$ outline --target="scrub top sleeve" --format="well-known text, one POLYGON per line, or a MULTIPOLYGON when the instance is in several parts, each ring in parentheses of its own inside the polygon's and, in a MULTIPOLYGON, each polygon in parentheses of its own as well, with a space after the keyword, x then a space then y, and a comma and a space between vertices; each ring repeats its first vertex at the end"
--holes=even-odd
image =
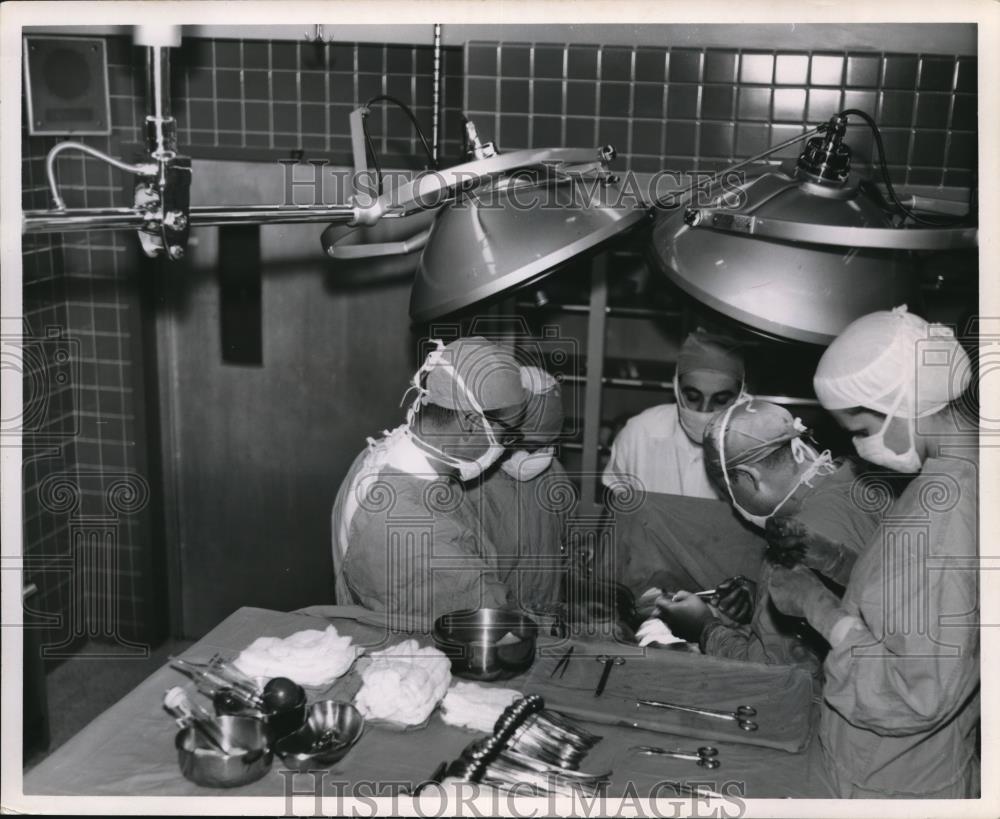
POLYGON ((850 484, 838 482, 828 487, 821 486, 805 500, 800 511, 793 516, 811 530, 834 542, 842 545, 856 554, 862 552, 878 524, 878 517, 868 511, 861 509, 852 497, 850 484))
POLYGON ((773 663, 759 636, 746 626, 729 626, 720 623, 709 627, 709 633, 703 638, 702 644, 703 654, 737 660, 761 663, 773 663))
POLYGON ((401 608, 422 614, 430 611, 435 618, 445 613, 461 609, 498 608, 505 606, 509 600, 508 588, 499 578, 497 571, 482 560, 478 533, 471 532, 453 521, 437 519, 434 524, 433 537, 419 539, 410 547, 408 559, 424 569, 412 573, 408 578, 402 578, 396 592, 396 599, 401 608))
MULTIPOLYGON (((847 634, 829 653, 825 667, 827 683, 823 693, 828 704, 855 726, 891 736, 903 736, 928 730, 952 717, 973 693, 979 682, 979 634, 975 623, 978 601, 976 572, 956 561, 953 566, 934 566, 946 552, 956 557, 962 550, 962 544, 975 546, 974 527, 952 515, 950 526, 930 530, 930 555, 925 572, 912 561, 901 560, 868 575, 871 579, 861 591, 851 590, 860 610, 847 634), (909 585, 923 575, 916 588, 909 585)), ((881 553, 884 541, 880 538, 869 547, 881 553)), ((889 530, 888 537, 905 538, 906 532, 889 530)), ((870 567, 867 559, 858 565, 855 575, 870 567)))
POLYGON ((629 470, 629 466, 638 463, 638 450, 642 445, 643 434, 637 423, 635 418, 629 419, 617 435, 612 443, 609 460, 602 474, 602 483, 609 488, 616 484, 624 483, 630 486, 634 486, 634 477, 629 470))

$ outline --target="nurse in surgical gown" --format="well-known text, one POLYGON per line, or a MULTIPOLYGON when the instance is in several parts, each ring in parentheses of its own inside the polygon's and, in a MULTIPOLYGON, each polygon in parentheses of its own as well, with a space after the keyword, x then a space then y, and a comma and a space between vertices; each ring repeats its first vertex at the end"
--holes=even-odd
POLYGON ((979 793, 978 725, 980 714, 977 498, 978 494, 976 421, 964 418, 959 399, 970 381, 970 361, 949 331, 899 309, 867 315, 851 324, 822 356, 814 381, 819 400, 853 434, 859 455, 894 472, 918 473, 896 502, 854 566, 842 600, 835 598, 808 570, 775 568, 768 587, 775 605, 787 614, 804 617, 831 645, 826 661, 820 733, 814 772, 834 796, 851 797, 962 798, 979 793))

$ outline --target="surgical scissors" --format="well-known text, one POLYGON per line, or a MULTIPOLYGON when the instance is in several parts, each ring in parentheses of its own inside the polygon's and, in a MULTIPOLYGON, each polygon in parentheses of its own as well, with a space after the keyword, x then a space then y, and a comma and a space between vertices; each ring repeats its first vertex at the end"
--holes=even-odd
POLYGON ((632 746, 629 750, 633 752, 651 756, 655 755, 664 756, 680 759, 695 761, 698 766, 713 769, 718 768, 722 763, 717 759, 718 749, 712 746, 701 746, 695 752, 673 751, 653 746, 632 746))
POLYGON ((625 659, 620 656, 601 655, 596 657, 596 661, 604 664, 604 669, 594 693, 595 698, 601 696, 605 688, 613 666, 625 664, 625 659))
POLYGON ((645 706, 669 709, 733 721, 737 723, 740 729, 747 731, 756 731, 759 726, 751 718, 757 715, 756 709, 748 705, 740 705, 732 712, 723 711, 714 709, 700 708, 646 699, 638 699, 636 707, 645 706))

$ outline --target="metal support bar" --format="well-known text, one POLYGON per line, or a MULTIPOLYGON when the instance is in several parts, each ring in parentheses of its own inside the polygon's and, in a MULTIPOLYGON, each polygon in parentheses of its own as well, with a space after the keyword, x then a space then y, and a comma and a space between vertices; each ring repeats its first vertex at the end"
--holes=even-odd
POLYGON ((441 57, 441 24, 435 23, 433 29, 433 91, 432 114, 432 131, 431 146, 433 166, 438 167, 440 134, 440 97, 442 66, 441 57))
MULTIPOLYGON (((350 206, 301 206, 287 207, 263 205, 259 206, 195 206, 188 211, 191 227, 239 224, 271 224, 351 222, 358 211, 350 206)), ((108 208, 110 209, 48 210, 25 211, 23 215, 23 233, 27 234, 97 230, 159 228, 154 214, 132 208, 108 208)), ((392 217, 392 213, 383 218, 392 217)))
POLYGON ((600 508, 596 500, 598 473, 598 446, 601 422, 602 382, 602 372, 605 350, 607 291, 607 254, 601 252, 592 259, 590 314, 588 320, 587 349, 587 372, 585 385, 583 445, 581 487, 581 498, 585 510, 597 512, 600 508))

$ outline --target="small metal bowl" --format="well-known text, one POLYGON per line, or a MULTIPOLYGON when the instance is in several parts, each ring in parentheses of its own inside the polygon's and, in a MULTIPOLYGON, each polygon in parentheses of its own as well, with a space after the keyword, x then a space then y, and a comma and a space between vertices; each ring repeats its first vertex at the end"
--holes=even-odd
POLYGON ((453 674, 463 678, 482 681, 509 679, 525 672, 534 662, 538 625, 527 616, 511 611, 496 609, 471 609, 452 612, 441 616, 434 622, 433 637, 436 647, 450 658, 453 674))
MULTIPOLYGON (((307 698, 305 690, 299 685, 299 696, 295 703, 278 711, 269 711, 249 708, 228 695, 229 689, 220 689, 212 699, 216 714, 250 717, 260 720, 264 723, 269 744, 303 726, 306 720, 307 698)), ((258 690, 262 690, 270 678, 253 678, 258 690)))
POLYGON ((288 768, 300 771, 331 766, 342 759, 360 738, 364 730, 365 720, 359 711, 350 703, 331 700, 323 700, 310 705, 305 724, 296 731, 281 738, 274 744, 274 750, 288 768), (315 743, 326 735, 326 742, 319 746, 315 743))
POLYGON ((185 778, 204 787, 225 788, 238 787, 255 781, 263 777, 270 769, 273 757, 268 745, 264 723, 260 720, 241 716, 220 716, 216 720, 222 734, 234 748, 245 749, 237 753, 226 755, 213 746, 210 741, 192 726, 182 729, 176 736, 175 741, 180 769, 185 778))

